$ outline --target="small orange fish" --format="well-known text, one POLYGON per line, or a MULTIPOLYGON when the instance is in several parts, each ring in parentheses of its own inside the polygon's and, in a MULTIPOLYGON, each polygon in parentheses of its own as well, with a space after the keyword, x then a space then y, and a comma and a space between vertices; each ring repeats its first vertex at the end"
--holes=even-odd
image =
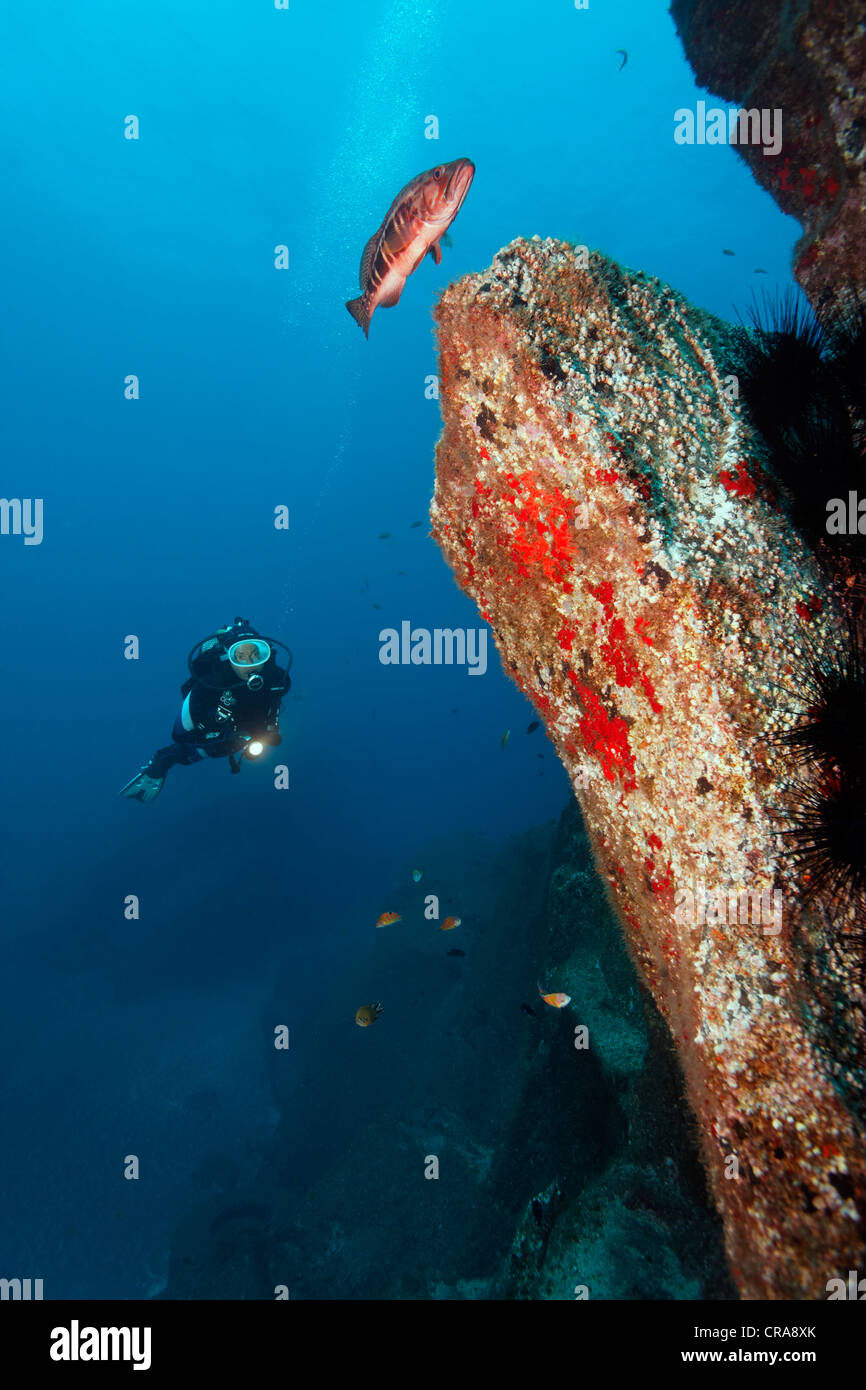
POLYGON ((368 1027, 374 1023, 383 1011, 383 1006, 379 1001, 374 1003, 359 1007, 354 1018, 359 1027, 368 1027))
POLYGON ((462 918, 454 916, 448 916, 441 925, 440 930, 445 931, 450 931, 461 925, 462 918))
POLYGON ((393 911, 385 911, 378 919, 375 924, 377 928, 389 926, 402 920, 401 914, 393 911))
POLYGON ((562 992, 555 992, 548 994, 544 993, 539 982, 537 986, 539 994, 543 1001, 552 1007, 557 1009, 566 1007, 571 1001, 571 996, 562 992))

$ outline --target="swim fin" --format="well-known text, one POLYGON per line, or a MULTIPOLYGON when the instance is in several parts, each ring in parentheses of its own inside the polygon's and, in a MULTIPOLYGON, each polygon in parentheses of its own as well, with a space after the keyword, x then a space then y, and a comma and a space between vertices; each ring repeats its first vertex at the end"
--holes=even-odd
POLYGON ((137 799, 143 803, 148 803, 154 801, 161 791, 164 783, 164 776, 153 777, 148 770, 152 764, 148 764, 134 777, 130 781, 119 793, 122 797, 137 799))

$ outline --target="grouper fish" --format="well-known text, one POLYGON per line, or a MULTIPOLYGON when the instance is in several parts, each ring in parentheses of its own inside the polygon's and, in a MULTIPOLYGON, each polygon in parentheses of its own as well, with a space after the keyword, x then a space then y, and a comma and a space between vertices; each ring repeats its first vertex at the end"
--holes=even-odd
POLYGON ((396 196, 379 228, 365 245, 360 268, 360 296, 346 303, 346 307, 368 337, 371 317, 378 306, 392 307, 398 303, 407 278, 414 272, 429 251, 437 265, 441 262, 440 240, 455 218, 472 183, 476 166, 468 159, 462 158, 419 174, 396 196))

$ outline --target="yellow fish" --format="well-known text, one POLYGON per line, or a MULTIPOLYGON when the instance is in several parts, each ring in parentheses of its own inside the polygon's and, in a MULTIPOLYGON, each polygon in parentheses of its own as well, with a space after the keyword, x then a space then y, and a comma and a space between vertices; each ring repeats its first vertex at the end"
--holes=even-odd
POLYGON ((462 918, 454 916, 448 916, 440 926, 440 930, 447 931, 454 929, 461 925, 462 918))
POLYGON ((507 729, 503 735, 501 741, 501 748, 503 751, 510 737, 510 729, 507 729))
POLYGON ((379 1001, 374 1003, 359 1007, 354 1018, 359 1027, 368 1027, 374 1023, 383 1011, 383 1006, 379 1001))
POLYGON ((402 920, 401 914, 392 911, 388 911, 381 914, 375 924, 377 928, 389 926, 402 920))
POLYGON ((537 984, 539 994, 543 1001, 550 1006, 558 1009, 566 1007, 571 1001, 571 996, 562 992, 544 993, 540 984, 537 984))

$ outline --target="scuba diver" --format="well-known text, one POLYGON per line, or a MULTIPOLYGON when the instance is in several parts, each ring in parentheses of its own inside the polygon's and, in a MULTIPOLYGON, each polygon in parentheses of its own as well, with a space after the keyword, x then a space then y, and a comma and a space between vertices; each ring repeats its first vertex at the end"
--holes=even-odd
POLYGON ((189 677, 180 688, 184 699, 172 730, 172 744, 159 750, 119 794, 148 804, 158 797, 170 767, 200 761, 203 755, 228 758, 232 773, 241 772, 241 755, 255 762, 267 745, 278 746, 282 741, 278 726, 280 703, 291 687, 292 653, 279 641, 263 638, 245 619, 239 618, 194 646, 188 658, 189 677), (287 659, 284 667, 278 665, 273 648, 280 647, 287 659))

